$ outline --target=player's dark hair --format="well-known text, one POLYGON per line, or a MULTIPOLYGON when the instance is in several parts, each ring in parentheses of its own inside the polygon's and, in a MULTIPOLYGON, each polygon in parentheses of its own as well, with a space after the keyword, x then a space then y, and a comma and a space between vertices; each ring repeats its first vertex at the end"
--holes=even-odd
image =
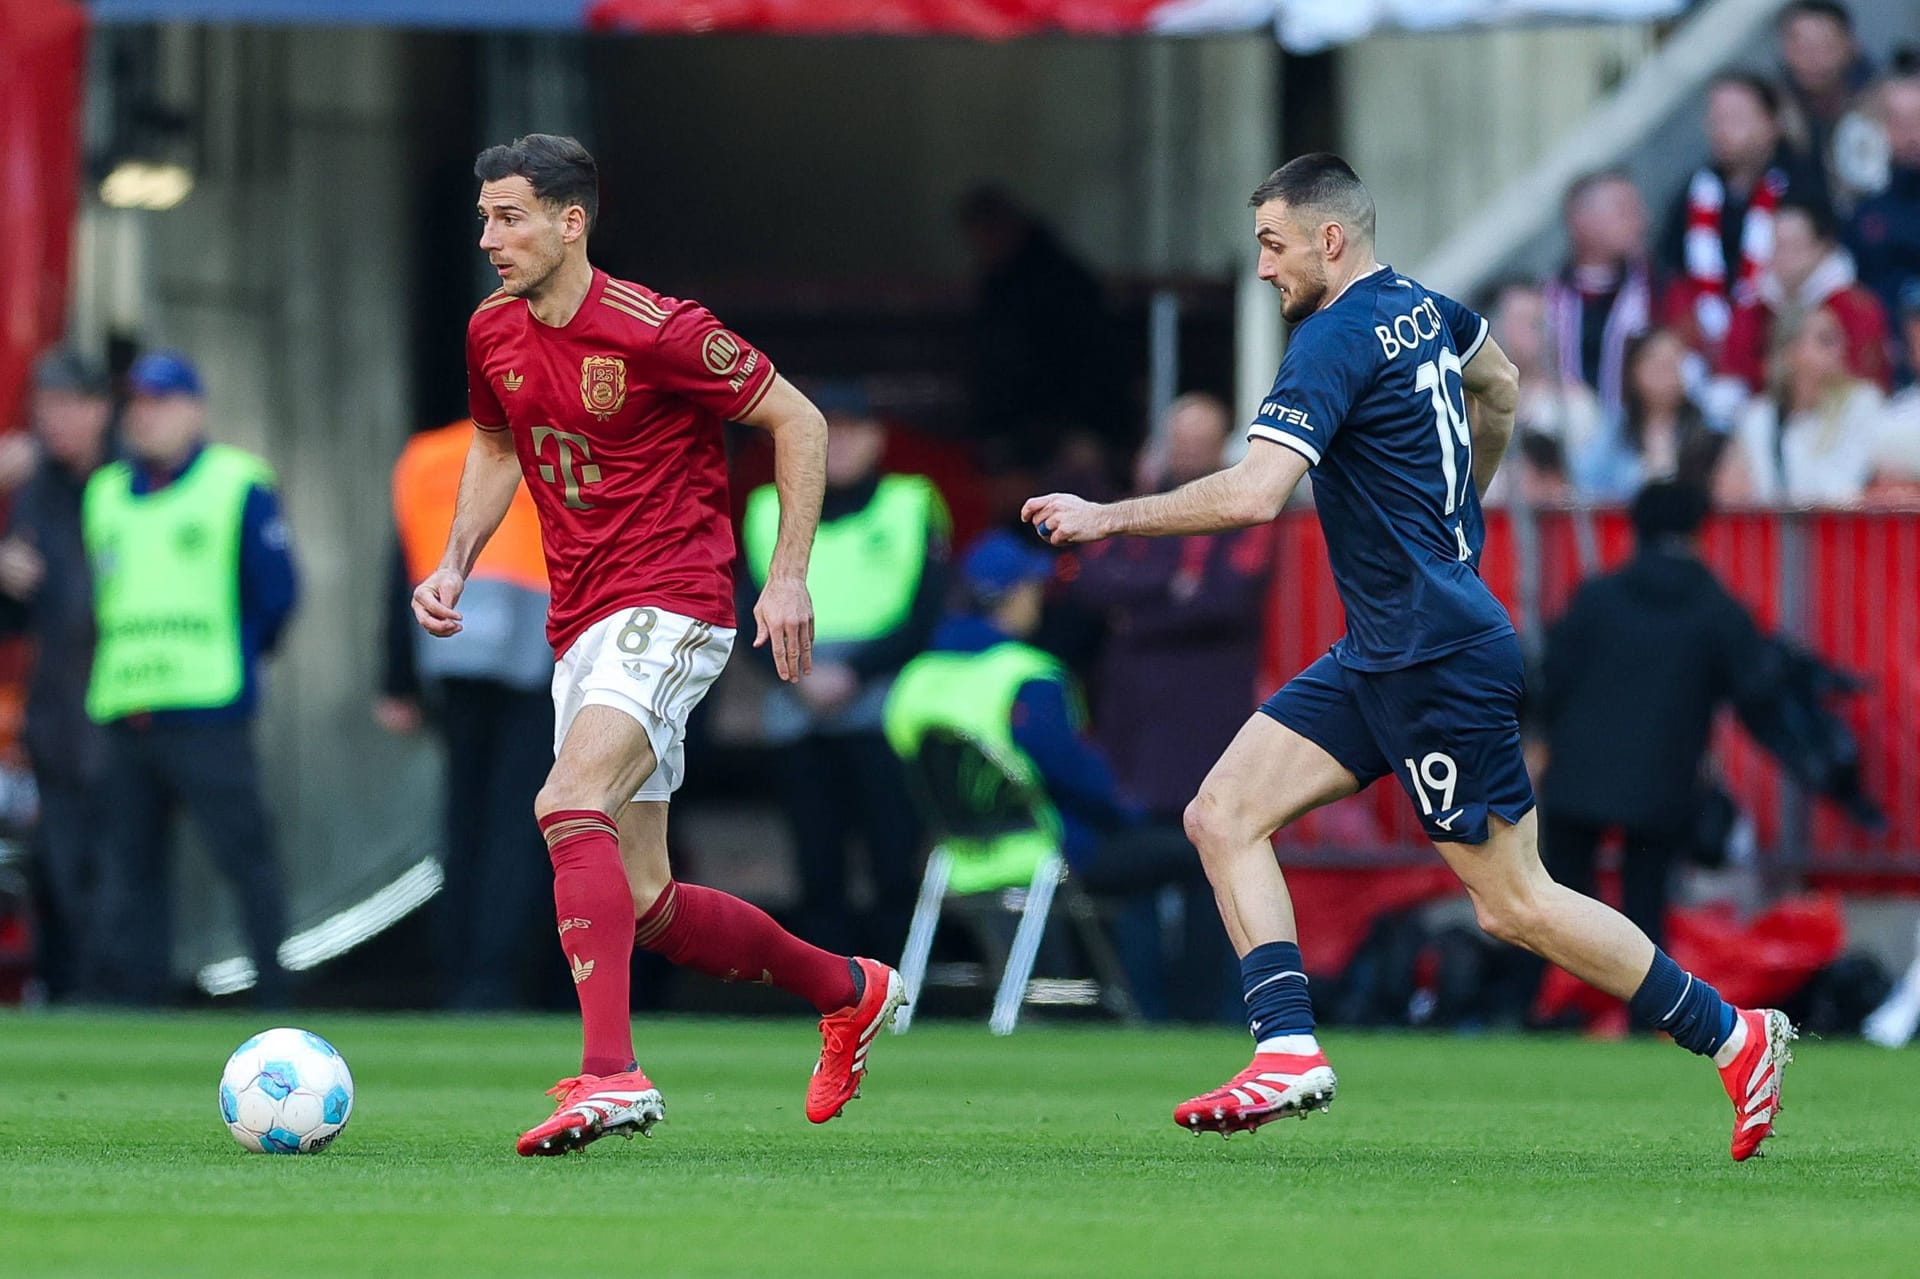
POLYGON ((1249 207, 1258 208, 1278 199, 1303 218, 1308 211, 1326 216, 1324 220, 1337 221, 1369 244, 1375 236, 1375 204, 1367 189, 1347 161, 1332 153, 1318 152, 1293 158, 1256 187, 1249 199, 1249 207))
POLYGON ((492 146, 481 152, 475 161, 474 174, 482 182, 500 181, 515 175, 527 179, 538 199, 559 210, 578 204, 585 214, 589 234, 597 222, 599 198, 597 164, 589 152, 573 137, 533 133, 516 139, 513 143, 492 146))
POLYGON ((1705 487, 1676 480, 1650 482, 1642 488, 1633 501, 1630 516, 1637 538, 1644 542, 1663 538, 1690 537, 1700 529, 1712 512, 1711 499, 1705 487))
POLYGON ((1833 22, 1849 34, 1854 33, 1854 24, 1850 11, 1843 5, 1832 0, 1794 0, 1782 9, 1777 20, 1777 28, 1783 29, 1796 18, 1804 16, 1822 18, 1833 22))
POLYGON ((1789 195, 1782 200, 1775 214, 1776 224, 1779 217, 1791 212, 1806 218, 1817 238, 1825 243, 1835 243, 1840 238, 1839 220, 1824 202, 1789 195))
POLYGON ((1709 94, 1719 89, 1729 87, 1745 90, 1755 97, 1769 117, 1777 121, 1782 109, 1780 92, 1774 82, 1762 74, 1750 71, 1730 70, 1716 74, 1709 83, 1708 90, 1709 94))

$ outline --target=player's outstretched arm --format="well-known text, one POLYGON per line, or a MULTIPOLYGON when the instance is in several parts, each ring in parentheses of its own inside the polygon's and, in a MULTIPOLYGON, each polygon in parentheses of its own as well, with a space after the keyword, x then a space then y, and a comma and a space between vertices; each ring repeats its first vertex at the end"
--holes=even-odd
POLYGON ((476 426, 462 473, 452 527, 440 564, 412 593, 412 607, 416 620, 429 634, 444 638, 460 632, 463 619, 456 607, 473 564, 509 509, 522 477, 509 430, 486 430, 476 426))
POLYGON ((782 680, 795 681, 812 670, 811 654, 814 632, 814 614, 805 581, 824 494, 827 426, 822 414, 798 389, 777 374, 773 385, 742 422, 772 433, 775 450, 775 483, 780 512, 778 532, 765 586, 753 610, 756 625, 755 648, 771 643, 777 672, 782 680))
POLYGON ((1255 526, 1275 519, 1310 465, 1303 453, 1256 438, 1239 463, 1168 492, 1106 504, 1092 503, 1071 494, 1054 493, 1029 499, 1022 508, 1022 519, 1034 525, 1039 534, 1054 545, 1094 541, 1116 535, 1184 535, 1255 526))
POLYGON ((1518 370, 1493 339, 1488 337, 1462 371, 1464 388, 1470 398, 1474 482, 1478 493, 1484 496, 1496 473, 1512 437, 1519 396, 1518 370))

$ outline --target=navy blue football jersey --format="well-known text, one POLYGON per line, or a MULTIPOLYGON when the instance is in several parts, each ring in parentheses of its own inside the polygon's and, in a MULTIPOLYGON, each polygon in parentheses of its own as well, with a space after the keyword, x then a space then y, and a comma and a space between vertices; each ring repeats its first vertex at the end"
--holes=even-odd
POLYGON ((1337 661, 1359 671, 1397 670, 1514 632, 1508 615, 1478 575, 1485 523, 1472 477, 1473 454, 1461 371, 1487 338, 1485 319, 1386 266, 1353 283, 1335 302, 1295 324, 1275 382, 1249 430, 1249 437, 1297 450, 1311 462, 1314 495, 1349 630, 1333 649, 1337 661))

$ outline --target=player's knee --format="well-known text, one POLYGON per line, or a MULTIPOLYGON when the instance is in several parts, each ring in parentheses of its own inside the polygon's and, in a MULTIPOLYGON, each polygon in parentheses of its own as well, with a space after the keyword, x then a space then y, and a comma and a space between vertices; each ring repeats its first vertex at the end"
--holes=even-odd
POLYGON ((1544 920, 1544 908, 1536 897, 1527 891, 1510 891, 1497 894, 1476 893, 1473 898, 1477 921, 1484 932, 1498 940, 1527 949, 1534 949, 1542 932, 1544 920))
POLYGON ((1183 824, 1187 837, 1204 859, 1230 849, 1243 841, 1242 821, 1238 820, 1231 808, 1215 791, 1203 789, 1187 806, 1183 814, 1183 824))

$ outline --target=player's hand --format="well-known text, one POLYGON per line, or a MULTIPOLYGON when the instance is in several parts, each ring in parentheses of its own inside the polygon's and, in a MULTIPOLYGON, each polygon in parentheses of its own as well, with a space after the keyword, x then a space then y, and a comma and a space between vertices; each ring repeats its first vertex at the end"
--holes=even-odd
POLYGON ((464 577, 452 569, 440 567, 415 588, 411 598, 412 610, 417 622, 429 634, 439 638, 451 637, 462 629, 462 616, 455 607, 464 589, 464 577))
POLYGON ((1028 499, 1021 510, 1021 520, 1034 525, 1039 535, 1053 545, 1063 545, 1096 541, 1112 535, 1106 519, 1108 509, 1105 505, 1091 502, 1071 494, 1054 493, 1028 499))
POLYGON ((770 580, 752 610, 756 626, 755 649, 770 643, 777 673, 783 681, 794 682, 812 671, 812 649, 814 634, 814 613, 810 597, 803 580, 788 577, 770 580))

